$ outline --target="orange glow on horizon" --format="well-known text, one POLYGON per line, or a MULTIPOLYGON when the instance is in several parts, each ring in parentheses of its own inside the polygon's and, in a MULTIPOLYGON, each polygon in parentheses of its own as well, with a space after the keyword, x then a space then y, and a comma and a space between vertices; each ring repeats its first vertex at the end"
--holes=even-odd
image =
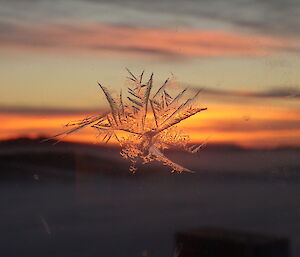
MULTIPOLYGON (((299 112, 284 108, 268 109, 260 107, 255 108, 247 106, 243 108, 235 106, 220 106, 214 105, 206 111, 202 112, 188 120, 183 121, 180 126, 190 137, 192 142, 199 143, 204 141, 208 138, 208 143, 233 143, 249 147, 273 147, 283 145, 300 146, 300 117, 299 112)), ((65 130, 64 125, 71 121, 79 120, 91 114, 82 115, 78 114, 53 115, 6 113, 0 113, 0 117, 2 121, 2 125, 0 129, 0 140, 25 136, 28 137, 50 137, 65 130)), ((62 139, 66 141, 73 141, 85 143, 101 143, 101 140, 97 139, 97 131, 91 128, 85 128, 62 139)))

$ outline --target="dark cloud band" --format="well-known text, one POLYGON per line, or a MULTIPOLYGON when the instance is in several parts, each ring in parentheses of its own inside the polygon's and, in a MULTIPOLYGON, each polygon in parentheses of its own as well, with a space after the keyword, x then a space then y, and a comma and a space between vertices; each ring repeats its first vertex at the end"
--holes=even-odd
POLYGON ((204 92, 211 95, 225 96, 246 97, 267 98, 284 98, 299 99, 300 97, 300 91, 299 87, 294 86, 296 87, 278 87, 274 88, 264 91, 259 92, 255 91, 246 91, 238 90, 240 91, 230 90, 225 90, 209 88, 204 88, 204 92))

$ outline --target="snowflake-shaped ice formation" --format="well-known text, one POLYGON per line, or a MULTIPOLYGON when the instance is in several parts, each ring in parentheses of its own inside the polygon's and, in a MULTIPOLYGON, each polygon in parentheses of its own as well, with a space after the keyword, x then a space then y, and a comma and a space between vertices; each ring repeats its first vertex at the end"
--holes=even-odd
POLYGON ((176 97, 172 97, 166 90, 170 82, 168 78, 156 92, 152 94, 153 80, 153 72, 147 82, 143 84, 143 71, 140 76, 135 76, 132 72, 127 69, 129 73, 127 93, 127 99, 123 102, 122 90, 117 97, 113 97, 109 89, 98 83, 104 94, 110 106, 110 111, 98 116, 89 117, 79 121, 65 125, 72 128, 50 138, 51 139, 64 135, 73 133, 87 126, 95 128, 106 143, 113 138, 118 142, 122 149, 121 154, 124 158, 128 159, 132 162, 129 170, 134 173, 137 171, 136 163, 140 160, 144 163, 146 163, 156 160, 172 168, 172 171, 176 171, 181 172, 190 170, 179 165, 170 160, 163 154, 163 150, 168 149, 173 147, 182 149, 191 153, 197 153, 203 144, 189 146, 189 137, 183 134, 181 130, 176 125, 182 121, 208 108, 197 107, 197 100, 200 90, 190 96, 188 87, 178 93, 176 97), (123 132, 120 137, 119 132, 123 132))

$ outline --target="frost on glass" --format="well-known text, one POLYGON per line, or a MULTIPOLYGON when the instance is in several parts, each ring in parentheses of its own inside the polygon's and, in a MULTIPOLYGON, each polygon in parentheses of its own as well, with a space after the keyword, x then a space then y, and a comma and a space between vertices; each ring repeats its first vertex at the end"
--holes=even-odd
POLYGON ((121 92, 115 97, 108 88, 98 83, 105 96, 111 111, 98 116, 89 117, 79 121, 65 125, 72 128, 51 138, 73 133, 87 126, 95 128, 104 142, 108 142, 112 139, 116 140, 122 149, 120 154, 125 158, 131 161, 131 165, 129 170, 134 173, 137 171, 137 164, 140 160, 143 164, 153 161, 157 161, 170 167, 174 171, 182 172, 190 170, 168 159, 163 153, 164 150, 171 148, 177 148, 192 153, 198 152, 202 145, 190 145, 190 138, 179 129, 178 124, 182 121, 208 108, 200 108, 197 101, 200 91, 192 92, 186 88, 173 97, 167 90, 170 83, 169 78, 153 93, 153 73, 147 82, 142 81, 144 72, 137 77, 127 69, 129 73, 127 90, 125 98, 121 92))

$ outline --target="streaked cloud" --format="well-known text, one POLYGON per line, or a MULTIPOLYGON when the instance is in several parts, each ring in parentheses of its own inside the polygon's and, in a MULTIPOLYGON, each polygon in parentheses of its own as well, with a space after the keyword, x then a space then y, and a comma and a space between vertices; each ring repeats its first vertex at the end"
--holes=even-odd
POLYGON ((285 52, 300 53, 300 22, 298 18, 300 14, 300 2, 289 0, 269 0, 265 1, 251 0, 218 0, 214 1, 200 0, 189 0, 185 1, 175 0, 157 1, 135 0, 56 0, 52 1, 32 0, 14 0, 8 1, 0 0, 0 47, 18 47, 24 50, 46 51, 51 50, 76 51, 80 50, 98 53, 108 52, 118 54, 150 55, 164 57, 239 56, 259 56, 276 52, 285 52))
MULTIPOLYGON (((262 91, 257 91, 235 90, 225 90, 214 88, 204 88, 203 91, 207 94, 219 96, 223 96, 244 97, 265 98, 281 98, 281 99, 285 98, 296 99, 300 98, 300 88, 295 86, 296 87, 277 87, 269 89, 262 91)), ((199 89, 198 87, 194 89, 199 89)))
MULTIPOLYGON (((292 99, 299 100, 300 96, 300 91, 299 87, 275 87, 268 90, 262 91, 256 91, 234 90, 225 90, 214 88, 203 88, 203 93, 207 95, 216 96, 226 96, 239 98, 267 98, 292 99)), ((105 112, 104 107, 102 110, 98 108, 81 109, 75 108, 48 108, 44 107, 16 106, 10 106, 0 105, 0 113, 12 114, 39 115, 92 115, 96 114, 100 112, 105 112)), ((194 89, 198 91, 200 87, 189 87, 194 89)), ((237 100, 238 102, 243 100, 237 100)), ((256 108, 259 106, 258 103, 256 108)), ((218 100, 219 104, 221 102, 218 100)))
POLYGON ((155 55, 162 57, 190 57, 213 56, 259 56, 282 51, 299 51, 300 48, 294 41, 286 39, 277 39, 269 37, 259 36, 249 36, 236 33, 221 31, 197 30, 183 30, 179 31, 171 29, 159 29, 121 26, 113 26, 93 23, 87 24, 76 24, 70 25, 52 24, 37 26, 28 26, 2 22, 0 26, 0 47, 5 48, 20 48, 32 51, 59 51, 63 50, 64 52, 91 51, 94 53, 101 53, 106 52, 122 54, 155 55))
POLYGON ((294 120, 286 119, 282 118, 281 120, 263 119, 257 119, 246 118, 242 119, 238 119, 226 120, 222 119, 216 120, 208 120, 206 125, 197 126, 191 127, 191 130, 197 130, 202 131, 206 130, 218 132, 248 132, 271 131, 287 131, 296 130, 300 132, 300 120, 294 120))
MULTIPOLYGON (((20 115, 24 114, 25 115, 55 115, 62 115, 60 116, 69 115, 90 115, 94 114, 99 113, 99 108, 97 109, 84 109, 56 108, 51 108, 39 107, 41 108, 36 107, 20 106, 0 106, 0 114, 2 113, 14 115, 15 114, 20 115)), ((102 111, 101 109, 100 112, 102 111)), ((104 109, 103 112, 105 111, 104 109)))
POLYGON ((59 0, 48 1, 38 0, 28 0, 24 1, 20 0, 2 0, 0 3, 0 15, 3 19, 16 20, 24 22, 43 22, 51 20, 69 20, 94 21, 114 25, 136 26, 164 28, 174 27, 203 29, 203 28, 220 30, 232 30, 236 29, 250 32, 298 37, 300 33, 299 29, 300 25, 299 17, 300 13, 300 2, 296 0, 216 0, 212 1, 204 0, 170 0, 160 1, 156 0, 152 1, 142 0, 59 0))

